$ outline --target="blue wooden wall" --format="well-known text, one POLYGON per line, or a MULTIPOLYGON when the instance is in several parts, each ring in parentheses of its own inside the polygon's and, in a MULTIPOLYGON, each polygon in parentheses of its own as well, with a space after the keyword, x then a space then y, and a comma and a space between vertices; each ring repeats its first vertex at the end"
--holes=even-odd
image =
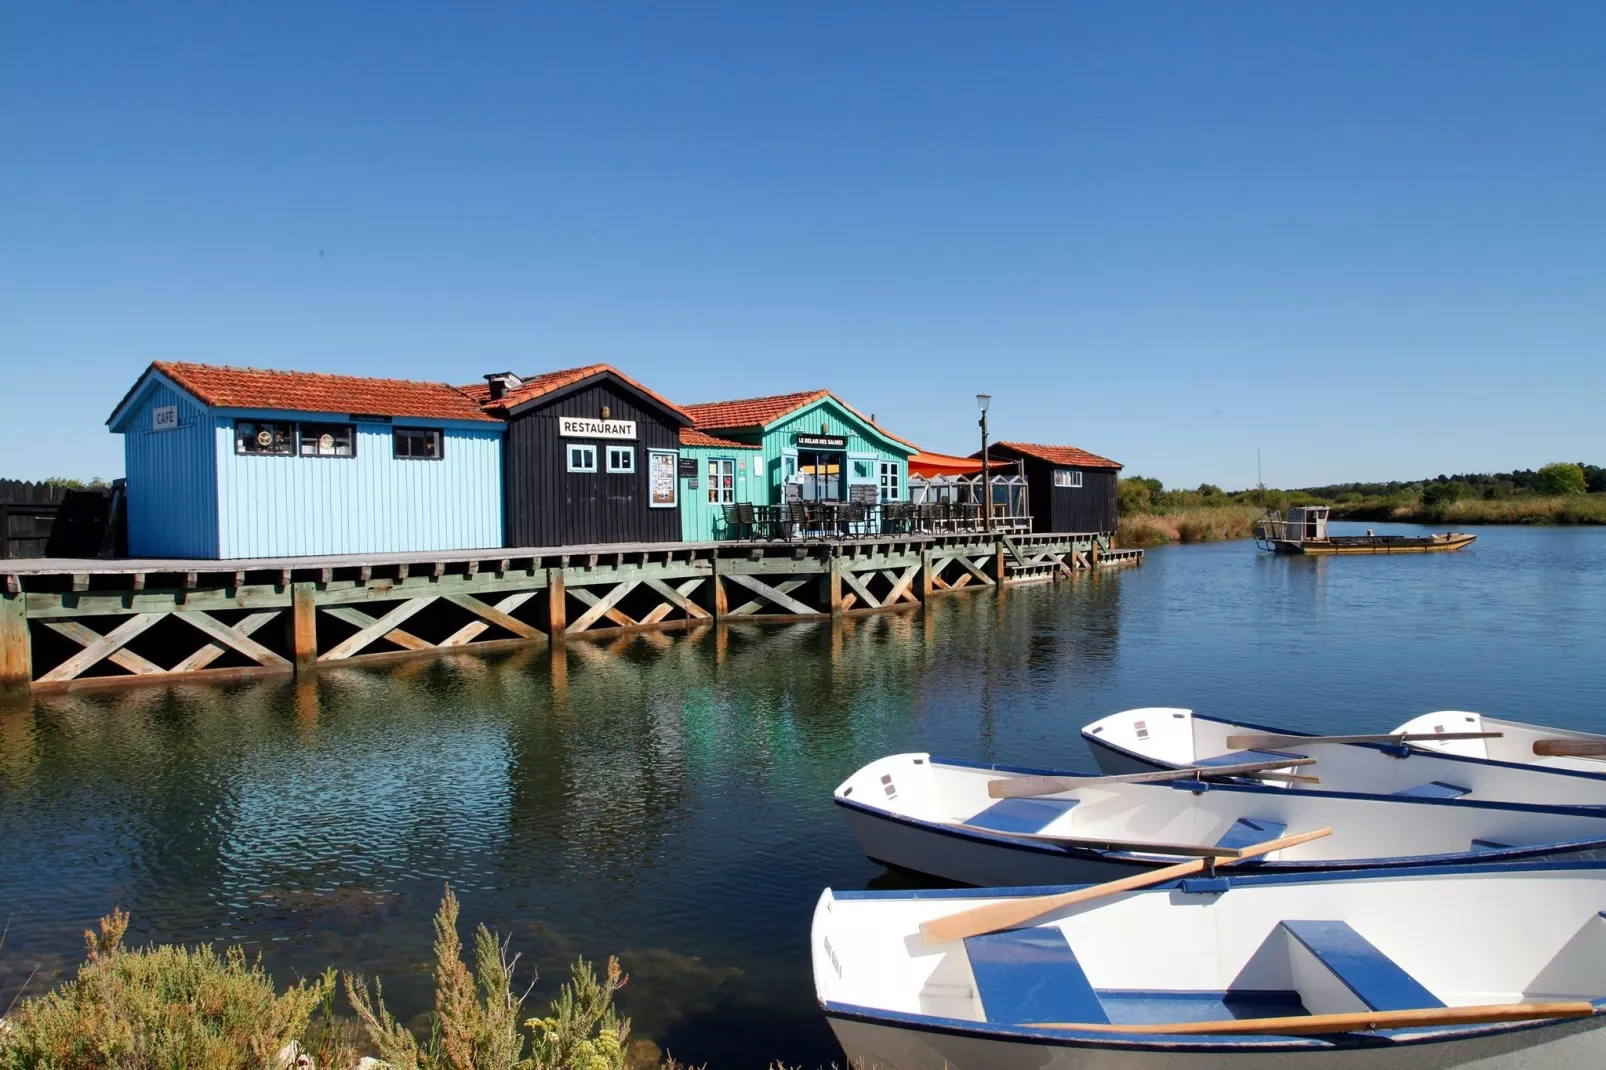
POLYGON ((131 556, 216 558, 219 554, 215 453, 213 448, 215 419, 211 411, 161 378, 156 376, 144 389, 143 400, 129 409, 113 430, 124 434, 128 548, 131 556), (153 430, 154 408, 171 405, 179 409, 179 426, 171 430, 153 430))
POLYGON ((233 418, 328 421, 328 415, 241 412, 217 419, 215 442, 219 512, 219 556, 227 558, 476 549, 502 546, 502 425, 397 419, 394 425, 444 428, 445 438, 441 460, 398 460, 392 457, 392 424, 358 422, 355 457, 287 457, 236 454, 233 418))

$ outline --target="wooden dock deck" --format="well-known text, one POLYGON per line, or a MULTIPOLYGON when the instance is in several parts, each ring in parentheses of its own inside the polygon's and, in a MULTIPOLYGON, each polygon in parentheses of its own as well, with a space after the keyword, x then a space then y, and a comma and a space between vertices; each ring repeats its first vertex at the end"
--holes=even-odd
POLYGON ((1104 534, 995 534, 969 532, 788 542, 758 541, 611 545, 239 560, 135 559, 32 559, 0 562, 0 699, 17 700, 39 691, 316 671, 323 664, 554 642, 627 629, 693 627, 725 620, 794 620, 917 606, 937 594, 1067 577, 1083 570, 1140 563, 1142 550, 1116 550, 1104 534))

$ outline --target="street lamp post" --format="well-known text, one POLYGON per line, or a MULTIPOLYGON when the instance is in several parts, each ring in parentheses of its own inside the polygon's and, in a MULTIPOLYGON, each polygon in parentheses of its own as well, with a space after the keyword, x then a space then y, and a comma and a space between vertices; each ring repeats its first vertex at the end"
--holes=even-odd
POLYGON ((982 503, 984 530, 991 532, 992 528, 991 516, 992 496, 990 477, 990 459, 988 453, 988 428, 987 415, 990 404, 990 394, 977 394, 976 397, 981 414, 979 424, 981 431, 983 469, 982 503))

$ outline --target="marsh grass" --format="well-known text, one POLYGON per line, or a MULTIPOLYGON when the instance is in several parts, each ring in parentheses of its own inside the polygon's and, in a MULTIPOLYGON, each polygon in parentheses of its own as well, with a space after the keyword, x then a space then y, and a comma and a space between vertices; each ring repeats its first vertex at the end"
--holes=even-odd
POLYGON ((1223 504, 1186 507, 1160 514, 1144 513, 1121 517, 1116 541, 1120 547, 1144 547, 1170 543, 1191 543, 1252 537, 1255 522, 1263 512, 1258 506, 1223 504))
POLYGON ((613 998, 629 982, 616 959, 610 958, 600 978, 587 961, 577 960, 544 1017, 522 1016, 529 988, 517 989, 514 976, 518 960, 507 943, 482 925, 476 928, 470 965, 457 931, 460 904, 448 886, 435 919, 435 1006, 425 1038, 417 1036, 385 1008, 380 982, 345 973, 342 984, 356 1021, 336 1014, 337 973, 333 968, 279 992, 259 963, 234 946, 219 955, 213 948, 157 945, 132 950, 123 946, 130 916, 118 909, 85 934, 87 955, 75 978, 49 993, 19 1002, 0 1030, 0 1070, 257 1070, 311 1065, 327 1070, 352 1068, 366 1049, 393 1070, 688 1070, 647 1041, 629 1045, 630 1022, 618 1015, 613 998))

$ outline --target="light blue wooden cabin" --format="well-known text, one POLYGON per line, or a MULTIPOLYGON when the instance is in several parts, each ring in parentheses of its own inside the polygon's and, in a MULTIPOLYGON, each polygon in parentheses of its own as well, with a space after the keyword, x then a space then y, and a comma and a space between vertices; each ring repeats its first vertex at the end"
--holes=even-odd
POLYGON ((502 546, 502 422, 484 414, 477 403, 449 385, 158 361, 145 371, 108 420, 109 429, 124 436, 129 555, 223 559, 480 549, 502 546))
POLYGON ((767 505, 793 499, 908 501, 908 459, 919 450, 878 425, 829 391, 820 390, 682 407, 696 422, 696 431, 731 444, 725 447, 682 445, 682 457, 697 457, 699 487, 694 491, 682 480, 682 503, 694 500, 687 495, 696 494, 697 509, 682 508, 683 535, 689 542, 728 538, 718 503, 710 500, 706 489, 711 464, 729 461, 747 474, 735 481, 733 501, 767 505))

